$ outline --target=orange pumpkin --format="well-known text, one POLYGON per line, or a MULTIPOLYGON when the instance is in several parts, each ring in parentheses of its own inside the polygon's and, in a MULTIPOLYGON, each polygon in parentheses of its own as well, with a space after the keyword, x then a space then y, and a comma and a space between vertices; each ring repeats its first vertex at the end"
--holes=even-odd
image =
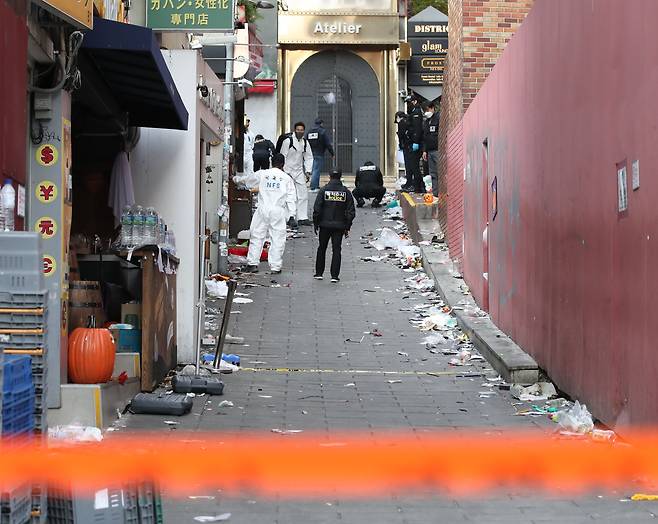
POLYGON ((89 384, 104 383, 110 380, 114 367, 116 353, 115 342, 109 330, 102 328, 95 328, 95 318, 90 316, 89 327, 85 328, 78 327, 69 335, 68 352, 68 370, 69 378, 73 383, 82 384, 89 384))
POLYGON ((434 197, 432 193, 425 193, 424 196, 424 202, 427 204, 432 204, 434 199, 434 197))

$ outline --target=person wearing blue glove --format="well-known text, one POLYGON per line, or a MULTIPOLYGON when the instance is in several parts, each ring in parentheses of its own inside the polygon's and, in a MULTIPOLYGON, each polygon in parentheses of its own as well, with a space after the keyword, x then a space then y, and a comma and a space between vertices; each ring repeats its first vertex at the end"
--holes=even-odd
POLYGON ((423 112, 418 95, 413 94, 407 100, 409 103, 408 120, 409 124, 407 132, 410 145, 407 155, 409 160, 407 168, 407 192, 425 193, 425 189, 420 167, 422 153, 420 144, 423 142, 423 112))

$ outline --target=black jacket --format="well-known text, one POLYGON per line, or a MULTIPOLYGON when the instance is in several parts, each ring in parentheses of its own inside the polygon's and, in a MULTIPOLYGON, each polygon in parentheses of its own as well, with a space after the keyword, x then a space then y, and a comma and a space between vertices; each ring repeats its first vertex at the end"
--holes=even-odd
POLYGON ((438 151, 438 133, 440 116, 439 112, 435 111, 432 117, 424 121, 423 136, 423 151, 428 152, 438 151))
POLYGON ((314 226, 330 229, 347 230, 351 228, 355 215, 355 207, 353 197, 350 191, 344 186, 340 180, 329 180, 331 181, 318 191, 316 198, 313 213, 313 218, 314 226))
POLYGON ((398 123, 397 134, 400 148, 404 150, 411 148, 412 144, 409 136, 410 122, 408 115, 405 115, 398 123))
POLYGON ((423 139, 423 112, 421 107, 419 105, 411 108, 408 114, 409 123, 408 136, 411 144, 421 144, 423 139))
POLYGON ((309 131, 306 137, 311 147, 314 156, 323 156, 326 150, 328 152, 334 157, 334 152, 329 135, 326 129, 321 126, 316 126, 309 131))
POLYGON ((253 157, 264 158, 269 158, 273 156, 274 152, 274 146, 272 142, 266 139, 259 139, 254 142, 253 153, 253 157))
POLYGON ((379 187, 384 185, 383 176, 379 168, 374 165, 365 165, 360 167, 356 174, 355 183, 355 187, 372 187, 374 186, 379 187))

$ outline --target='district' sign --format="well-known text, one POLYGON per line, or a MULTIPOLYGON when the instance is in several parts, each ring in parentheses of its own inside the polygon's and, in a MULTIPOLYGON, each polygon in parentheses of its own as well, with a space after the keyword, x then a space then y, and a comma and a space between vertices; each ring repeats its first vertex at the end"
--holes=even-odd
POLYGON ((233 11, 233 0, 146 0, 146 19, 148 27, 155 30, 168 31, 204 32, 229 31, 233 29, 234 16, 233 11))

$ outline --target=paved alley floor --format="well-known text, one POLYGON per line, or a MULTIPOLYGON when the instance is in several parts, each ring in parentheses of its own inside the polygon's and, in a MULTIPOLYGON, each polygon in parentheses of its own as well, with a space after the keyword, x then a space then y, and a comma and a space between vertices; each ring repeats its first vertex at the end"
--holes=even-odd
MULTIPOLYGON (((228 345, 224 352, 240 354, 244 370, 225 377, 225 396, 196 398, 193 413, 180 419, 179 430, 208 430, 236 432, 270 431, 274 429, 318 430, 329 433, 336 430, 364 430, 372 433, 394 429, 422 431, 473 429, 489 432, 513 431, 517 428, 553 431, 552 423, 543 418, 518 417, 509 392, 482 385, 497 375, 485 361, 469 367, 450 367, 448 355, 430 353, 422 342, 426 334, 410 323, 413 306, 429 300, 418 293, 401 292, 409 275, 389 261, 363 262, 360 257, 377 255, 360 237, 392 223, 382 221, 382 211, 367 207, 359 211, 350 240, 344 242, 341 281, 338 285, 312 279, 317 240, 311 228, 303 228, 306 237, 288 240, 283 273, 273 278, 262 263, 260 274, 242 278, 238 291, 249 294, 253 304, 235 304, 229 333, 245 338, 245 346, 228 345), (234 402, 233 408, 218 408, 222 399, 234 402), (428 375, 424 372, 447 372, 451 374, 428 375), (245 281, 259 285, 245 288, 245 281), (284 368, 290 371, 264 369, 284 368)), ((611 493, 574 497, 564 494, 551 499, 520 493, 500 493, 494 498, 460 499, 435 495, 364 500, 337 500, 330 495, 318 501, 268 500, 254 496, 231 498, 217 492, 198 493, 215 499, 166 499, 165 508, 166 523, 194 522, 194 516, 231 513, 231 524, 393 523, 514 522, 654 522, 658 504, 622 501, 631 493, 611 493)), ((162 422, 166 417, 128 415, 126 431, 160 428, 170 431, 162 422)), ((468 449, 446 449, 446 453, 468 454, 468 449)))

